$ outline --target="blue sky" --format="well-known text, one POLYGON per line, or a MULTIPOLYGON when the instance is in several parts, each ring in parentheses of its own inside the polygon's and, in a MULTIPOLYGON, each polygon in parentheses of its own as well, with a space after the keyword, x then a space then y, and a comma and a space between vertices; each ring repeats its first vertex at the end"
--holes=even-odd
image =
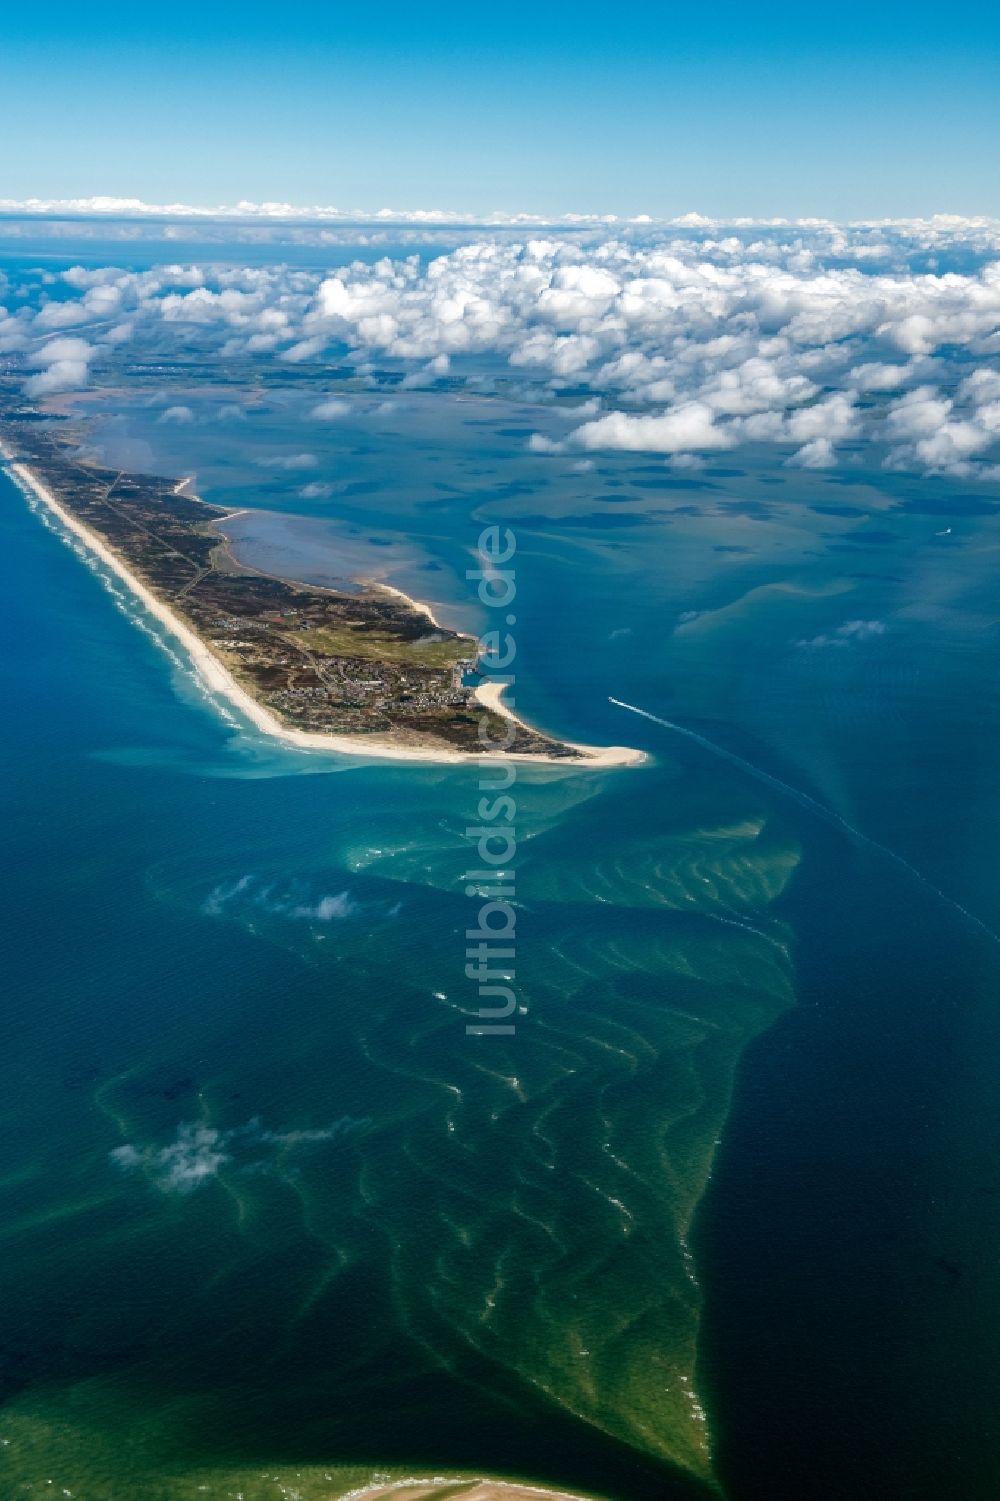
POLYGON ((944 10, 923 0, 851 0, 832 8, 797 4, 573 5, 352 4, 226 5, 67 5, 58 0, 6 16, 0 46, 0 198, 112 195, 201 204, 270 199, 351 207, 649 214, 893 216, 940 212, 1000 214, 1000 7, 975 0, 944 10))

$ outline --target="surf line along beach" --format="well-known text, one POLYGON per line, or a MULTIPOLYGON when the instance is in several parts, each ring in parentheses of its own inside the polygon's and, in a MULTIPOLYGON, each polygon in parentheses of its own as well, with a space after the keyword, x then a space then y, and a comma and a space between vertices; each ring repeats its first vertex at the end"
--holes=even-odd
MULTIPOLYGON (((243 687, 194 630, 132 571, 115 551, 96 532, 59 501, 41 478, 0 440, 0 456, 10 476, 24 494, 33 497, 119 579, 146 610, 181 645, 205 686, 230 704, 261 733, 301 750, 324 752, 364 759, 440 763, 475 763, 498 756, 527 764, 558 766, 564 770, 599 769, 637 765, 646 759, 643 752, 626 747, 595 747, 564 742, 572 756, 503 751, 476 752, 403 743, 384 736, 360 736, 313 732, 285 725, 243 687)), ((502 684, 485 683, 474 694, 484 708, 524 724, 500 700, 502 684)), ((430 612, 416 602, 409 601, 424 613, 430 612)))

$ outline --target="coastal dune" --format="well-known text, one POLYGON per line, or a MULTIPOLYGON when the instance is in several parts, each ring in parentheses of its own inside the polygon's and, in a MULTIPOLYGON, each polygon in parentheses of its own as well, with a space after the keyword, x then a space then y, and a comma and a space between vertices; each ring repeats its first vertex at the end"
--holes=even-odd
MULTIPOLYGON (((7 465, 9 473, 22 490, 31 494, 120 579, 145 608, 182 645, 207 689, 223 698, 263 734, 301 750, 323 752, 363 759, 438 763, 474 763, 499 756, 508 761, 557 766, 563 770, 612 768, 638 764, 646 758, 642 752, 625 747, 594 747, 571 744, 575 757, 499 751, 481 754, 396 741, 383 736, 353 736, 304 731, 285 725, 267 708, 254 698, 184 620, 138 578, 117 553, 92 529, 66 508, 29 466, 23 463, 4 445, 0 444, 0 455, 7 465)), ((488 681, 475 690, 475 697, 485 708, 517 723, 524 724, 502 701, 503 683, 488 681)), ((429 616, 428 608, 401 595, 429 616)), ((401 591, 380 585, 399 596, 401 591)))

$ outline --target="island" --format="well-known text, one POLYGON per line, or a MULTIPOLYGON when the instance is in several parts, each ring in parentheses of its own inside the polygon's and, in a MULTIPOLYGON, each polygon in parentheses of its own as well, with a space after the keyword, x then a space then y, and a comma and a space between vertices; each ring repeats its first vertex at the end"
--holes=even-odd
POLYGON ((411 760, 476 760, 496 756, 551 765, 590 767, 632 765, 644 759, 642 753, 625 747, 596 748, 561 741, 532 728, 503 703, 501 683, 483 673, 476 639, 443 627, 428 609, 394 588, 372 582, 343 590, 309 585, 255 571, 236 560, 218 526, 236 512, 207 503, 189 491, 188 482, 100 467, 33 408, 20 404, 0 413, 0 450, 13 479, 97 555, 185 648, 203 680, 262 731, 302 748, 411 760))

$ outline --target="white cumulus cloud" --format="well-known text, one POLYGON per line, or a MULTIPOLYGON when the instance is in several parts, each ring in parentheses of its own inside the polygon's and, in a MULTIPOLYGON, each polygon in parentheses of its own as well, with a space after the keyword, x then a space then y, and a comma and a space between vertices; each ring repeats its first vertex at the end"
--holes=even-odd
POLYGON ((584 449, 610 449, 653 452, 669 454, 690 451, 725 449, 734 446, 736 439, 727 431, 715 425, 713 409, 704 403, 691 402, 659 415, 634 415, 622 412, 612 412, 583 425, 570 434, 568 441, 584 449))

